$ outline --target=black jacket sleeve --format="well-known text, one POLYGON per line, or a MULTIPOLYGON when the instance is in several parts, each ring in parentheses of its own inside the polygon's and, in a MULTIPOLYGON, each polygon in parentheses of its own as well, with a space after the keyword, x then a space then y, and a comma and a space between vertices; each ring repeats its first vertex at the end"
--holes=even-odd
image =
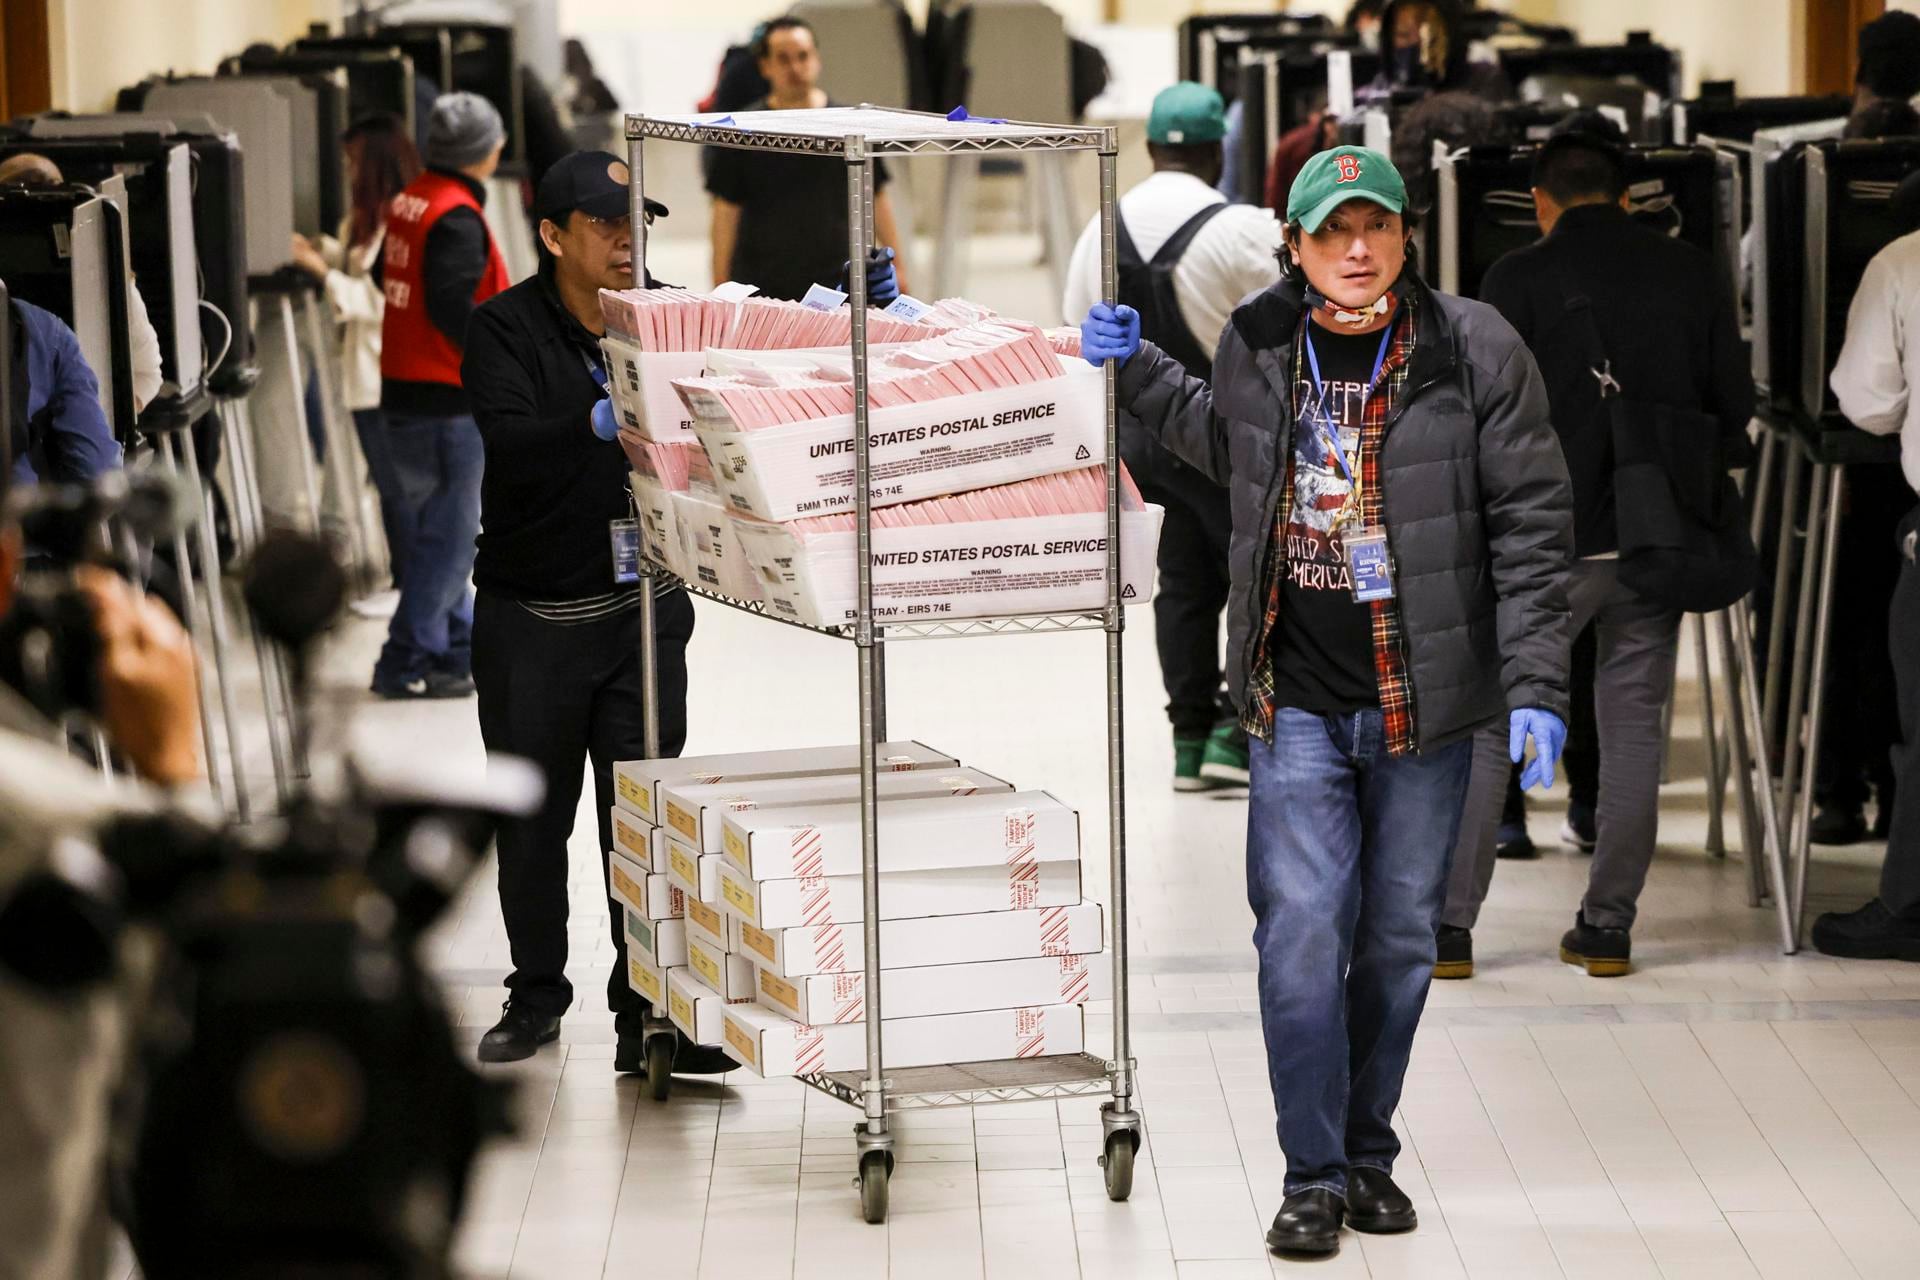
POLYGON ((484 306, 476 310, 462 365, 462 380, 479 433, 485 443, 490 463, 510 469, 523 465, 538 466, 570 432, 585 438, 591 431, 588 413, 578 410, 556 414, 547 404, 538 355, 505 306, 484 306))
POLYGON ((489 260, 489 237, 482 215, 474 209, 458 207, 445 212, 427 234, 423 272, 426 309, 433 324, 457 347, 465 348, 469 324, 477 307, 473 299, 489 260))

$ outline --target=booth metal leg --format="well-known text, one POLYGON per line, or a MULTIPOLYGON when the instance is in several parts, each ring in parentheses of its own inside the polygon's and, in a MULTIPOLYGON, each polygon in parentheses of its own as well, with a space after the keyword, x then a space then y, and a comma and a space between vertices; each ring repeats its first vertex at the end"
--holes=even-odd
POLYGON ((1064 166, 1072 159, 1071 153, 1053 153, 1031 152, 1024 157, 1029 183, 1039 194, 1040 230, 1055 296, 1063 293, 1066 275, 1074 247, 1076 231, 1072 218, 1072 194, 1064 166))
POLYGON ((1814 805, 1815 779, 1823 729, 1828 652, 1831 635, 1831 607, 1837 573, 1840 520, 1845 493, 1845 469, 1839 466, 1827 466, 1826 524, 1822 536, 1813 643, 1809 663, 1810 670, 1805 753, 1804 781, 1797 796, 1790 851, 1796 870, 1792 903, 1796 947, 1804 925, 1811 858, 1810 826, 1814 805))
MULTIPOLYGON (((244 555, 257 547, 264 521, 253 454, 252 427, 244 401, 227 401, 221 414, 234 490, 233 519, 235 540, 244 555)), ((278 795, 284 809, 293 797, 290 720, 291 693, 282 655, 249 618, 248 623, 260 675, 270 750, 278 795)))
POLYGON ((967 256, 973 217, 972 192, 979 173, 980 160, 972 156, 954 156, 945 166, 943 206, 933 271, 934 288, 931 296, 936 298, 958 296, 964 289, 967 272, 967 256))
POLYGON ((1716 858, 1724 858, 1726 854, 1724 826, 1725 814, 1725 777, 1720 749, 1715 705, 1711 656, 1708 634, 1708 621, 1705 615, 1695 613, 1691 617, 1696 643, 1696 659, 1699 670, 1702 727, 1708 807, 1707 851, 1716 858))
MULTIPOLYGON (((219 744, 214 725, 213 695, 207 678, 209 664, 214 668, 218 685, 225 690, 227 675, 204 641, 206 630, 201 621, 198 603, 198 588, 194 580, 184 531, 176 527, 171 537, 173 554, 179 577, 184 617, 194 652, 197 701, 208 782, 216 802, 225 808, 225 788, 222 783, 219 744)), ((163 437, 156 449, 158 457, 169 473, 179 480, 182 472, 169 437, 163 437)), ((235 788, 236 815, 242 823, 249 821, 248 802, 242 784, 235 788)), ((229 755, 234 758, 233 773, 238 777, 237 751, 229 740, 229 755)), ((232 733, 232 723, 229 719, 229 739, 232 733)), ((209 580, 210 590, 216 585, 209 580)))
POLYGON ((1748 905, 1756 909, 1763 904, 1765 883, 1763 872, 1763 840, 1756 799, 1755 758, 1750 735, 1752 728, 1745 713, 1741 692, 1749 681, 1747 659, 1735 645, 1733 611, 1746 611, 1744 600, 1714 616, 1722 655, 1728 711, 1726 720, 1729 749, 1728 775, 1734 783, 1741 829, 1742 850, 1748 867, 1748 905))
POLYGON ((1792 554, 1799 511, 1799 483, 1803 460, 1799 449, 1789 444, 1781 444, 1788 452, 1781 489, 1774 587, 1765 657, 1766 677, 1763 709, 1764 717, 1760 747, 1763 758, 1772 759, 1773 744, 1780 739, 1780 699, 1787 662, 1783 661, 1792 567, 1796 558, 1792 554))
POLYGON ((310 529, 317 536, 325 536, 321 491, 313 453, 311 428, 306 411, 304 368, 300 356, 291 298, 283 292, 277 299, 292 399, 298 432, 298 447, 294 450, 299 466, 311 520, 310 529))
MULTIPOLYGON (((1813 668, 1810 651, 1814 638, 1826 533, 1836 512, 1830 510, 1829 497, 1838 498, 1837 469, 1818 465, 1813 466, 1797 603, 1786 717, 1784 724, 1778 805, 1785 815, 1795 814, 1801 788, 1811 791, 1811 779, 1817 762, 1806 751, 1803 733, 1813 668)), ((1790 861, 1798 851, 1790 842, 1785 851, 1790 861)))
MULTIPOLYGON (((1764 746, 1755 759, 1756 789, 1765 793, 1756 798, 1762 828, 1767 884, 1773 899, 1783 952, 1790 955, 1798 949, 1798 940, 1793 926, 1781 818, 1781 806, 1775 803, 1767 783, 1764 746)), ((1751 724, 1761 723, 1761 703, 1751 663, 1743 665, 1740 692, 1745 718, 1751 724)), ((1735 646, 1740 652, 1751 653, 1753 644, 1749 617, 1743 603, 1729 611, 1735 630, 1735 646)))
POLYGON ((242 719, 232 681, 228 621, 210 498, 202 482, 196 447, 190 431, 179 431, 169 438, 177 471, 183 464, 185 477, 202 504, 198 527, 199 557, 223 715, 225 721, 238 815, 242 823, 250 822, 250 799, 245 777, 244 741, 241 729, 242 719))
POLYGON ((370 579, 373 571, 372 537, 367 520, 366 504, 362 500, 365 487, 357 440, 345 419, 340 394, 339 373, 332 343, 322 314, 323 302, 313 294, 302 296, 305 327, 319 391, 329 486, 338 497, 347 544, 353 561, 348 577, 358 586, 370 579))

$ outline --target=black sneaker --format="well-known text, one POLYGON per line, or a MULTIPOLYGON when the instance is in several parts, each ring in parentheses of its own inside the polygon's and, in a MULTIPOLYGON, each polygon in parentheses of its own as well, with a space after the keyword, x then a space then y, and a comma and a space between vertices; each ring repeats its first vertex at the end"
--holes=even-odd
POLYGON ((1860 843, 1867 838, 1869 829, 1865 820, 1863 806, 1836 807, 1823 805, 1810 820, 1809 839, 1813 844, 1825 846, 1842 846, 1860 843))
POLYGON ((458 699, 474 696, 476 687, 470 675, 458 675, 440 672, 430 672, 425 675, 406 680, 386 680, 376 677, 371 686, 371 692, 382 699, 399 701, 416 700, 458 699))
POLYGON ((1538 849, 1530 837, 1524 823, 1510 823, 1502 821, 1496 836, 1496 856, 1502 860, 1534 860, 1540 856, 1538 849))
POLYGON ((1920 960, 1920 910, 1895 914, 1877 897, 1855 911, 1843 913, 1824 913, 1815 920, 1811 934, 1813 945, 1822 953, 1840 958, 1920 960))
POLYGON ((1437 956, 1432 977, 1442 980, 1466 979, 1473 975, 1472 935, 1468 929, 1442 924, 1437 931, 1437 956))
POLYGON ((1630 934, 1627 929, 1595 927, 1586 922, 1583 914, 1577 914, 1575 927, 1563 936, 1559 956, 1564 963, 1584 967, 1588 975, 1594 977, 1618 977, 1630 973, 1630 934))
POLYGON ((1280 1254, 1331 1255, 1338 1251, 1340 1230, 1347 1203, 1338 1193, 1321 1188, 1312 1188, 1286 1197, 1265 1239, 1269 1249, 1280 1254))
POLYGON ((1595 810, 1591 805, 1570 801, 1566 817, 1560 832, 1561 843, 1585 854, 1591 854, 1597 843, 1597 824, 1595 810))
POLYGON ((1411 1231, 1417 1227, 1417 1214, 1412 1202, 1385 1171, 1367 1167, 1354 1167, 1349 1170, 1347 1193, 1347 1225, 1357 1232, 1373 1234, 1393 1234, 1411 1231))
POLYGON ((562 1019, 509 1001, 503 1007, 503 1017, 479 1040, 478 1057, 482 1063, 502 1063, 522 1060, 533 1056, 540 1046, 557 1040, 562 1019))

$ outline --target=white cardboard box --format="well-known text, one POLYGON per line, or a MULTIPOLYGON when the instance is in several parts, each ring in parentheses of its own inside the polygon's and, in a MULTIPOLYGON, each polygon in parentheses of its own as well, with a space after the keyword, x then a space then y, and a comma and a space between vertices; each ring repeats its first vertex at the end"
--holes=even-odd
MULTIPOLYGON (((887 1020, 1030 1006, 1043 1003, 1079 1004, 1112 997, 1111 966, 1104 956, 1067 955, 913 968, 884 968, 881 978, 887 1020)), ((865 1021, 866 1015, 864 975, 858 971, 814 976, 788 981, 762 969, 757 971, 756 994, 759 1003, 802 1022, 817 1025, 865 1021)))
POLYGON ((702 937, 690 940, 688 965, 703 983, 730 1002, 743 1002, 755 998, 756 985, 753 967, 745 958, 714 948, 702 937))
POLYGON ((630 473, 630 484, 640 524, 642 547, 648 558, 684 581, 693 575, 687 540, 681 528, 676 492, 666 489, 653 479, 638 473, 630 473))
POLYGON ((721 504, 690 491, 671 494, 683 547, 686 572, 680 575, 685 581, 736 599, 755 602, 763 597, 760 578, 742 546, 733 519, 721 504))
MULTIPOLYGON (((1078 814, 1044 791, 1020 791, 893 800, 880 812, 879 859, 881 873, 986 866, 1015 870, 1024 865, 1079 858, 1078 814)), ((781 881, 804 876, 859 876, 864 861, 860 806, 842 803, 818 803, 727 812, 723 818, 727 862, 755 881, 781 881)))
MULTIPOLYGON (((985 866, 885 873, 881 878, 880 899, 883 920, 1069 905, 1080 900, 1080 865, 1077 859, 1030 863, 1019 867, 985 866)), ((864 908, 860 875, 755 882, 730 862, 721 867, 721 904, 726 912, 764 930, 807 924, 852 924, 862 921, 864 908)))
POLYGON ((670 838, 668 842, 668 877, 670 882, 690 898, 712 902, 718 899, 718 870, 722 855, 698 853, 677 838, 670 838))
POLYGON ((673 379, 696 376, 705 371, 705 352, 647 352, 610 333, 600 340, 608 371, 608 388, 620 421, 652 441, 664 443, 693 442, 692 416, 671 384, 673 379))
POLYGON ((668 837, 666 830, 639 819, 630 811, 616 805, 611 812, 611 830, 614 847, 649 873, 664 874, 668 869, 666 849, 668 837))
MULTIPOLYGON (((666 825, 680 841, 704 854, 723 853, 723 817, 726 813, 822 802, 857 803, 860 798, 860 779, 857 772, 781 779, 754 779, 706 784, 694 782, 663 783, 658 791, 666 825)), ((949 770, 922 769, 877 775, 877 795, 882 800, 1013 791, 1012 783, 979 770, 958 768, 949 770)))
MULTIPOLYGON (((1099 904, 1085 901, 1067 906, 913 919, 884 920, 879 928, 883 965, 905 968, 1100 952, 1104 945, 1103 912, 1099 904)), ((729 915, 730 950, 776 976, 796 980, 813 975, 862 970, 863 942, 860 930, 832 923, 765 930, 729 915)), ((688 903, 690 918, 695 904, 688 903)))
POLYGON ((720 1045, 724 1038, 722 1015, 727 1003, 725 999, 702 982, 692 968, 675 968, 666 973, 667 1009, 669 1019, 697 1045, 720 1045))
MULTIPOLYGON (((615 762, 614 771, 617 802, 651 825, 665 825, 656 815, 660 810, 657 789, 661 784, 682 781, 718 782, 744 779, 788 777, 859 772, 861 751, 857 744, 615 762)), ((888 772, 922 769, 954 769, 960 761, 918 742, 905 741, 880 744, 877 754, 881 770, 888 772)))
MULTIPOLYGON (((1100 610, 1106 606, 1106 515, 1093 513, 872 530, 874 618, 899 623, 1100 610)), ((783 525, 739 517, 734 523, 769 609, 781 618, 816 626, 842 626, 857 613, 857 535, 853 530, 799 537, 783 525)), ((1127 605, 1151 599, 1163 509, 1152 505, 1121 514, 1121 599, 1127 605)))
POLYGON ((656 1010, 664 1006, 667 998, 666 971, 630 950, 628 957, 628 972, 630 988, 647 999, 656 1010))
POLYGON ((684 919, 650 920, 622 907, 629 955, 640 955, 651 965, 664 969, 687 964, 688 930, 684 919))
MULTIPOLYGON (((1105 454, 1103 374, 1079 359, 1061 358, 1059 377, 962 396, 875 409, 869 412, 869 473, 874 504, 894 505, 1086 467, 1105 454)), ((851 414, 754 430, 737 430, 718 396, 699 388, 683 393, 695 412, 693 427, 712 460, 716 484, 734 512, 777 522, 855 509, 854 422, 851 414)))
MULTIPOLYGON (((1080 1005, 1055 1005, 916 1018, 884 1019, 884 1065, 896 1069, 949 1063, 1077 1053, 1084 1047, 1084 1021, 1080 1005)), ((762 1077, 782 1077, 828 1071, 858 1070, 865 1068, 865 1028, 860 1024, 811 1026, 795 1022, 754 1003, 723 1007, 723 1048, 739 1062, 762 1077)))
POLYGON ((649 873, 635 861, 617 849, 610 852, 609 874, 610 896, 635 913, 649 920, 678 919, 684 914, 684 896, 678 888, 672 886, 666 875, 649 873))
POLYGON ((700 937, 712 948, 722 951, 733 951, 731 944, 732 932, 729 926, 729 917, 714 904, 717 899, 684 898, 685 919, 688 926, 689 937, 700 937))

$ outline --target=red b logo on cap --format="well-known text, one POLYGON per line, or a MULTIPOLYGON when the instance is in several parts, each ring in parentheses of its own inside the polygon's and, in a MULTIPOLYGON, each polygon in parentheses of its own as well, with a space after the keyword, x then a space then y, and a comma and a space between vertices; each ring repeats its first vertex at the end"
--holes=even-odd
POLYGON ((1357 181, 1361 173, 1361 163, 1359 157, 1347 154, 1336 157, 1337 172, 1336 184, 1344 184, 1357 181))

